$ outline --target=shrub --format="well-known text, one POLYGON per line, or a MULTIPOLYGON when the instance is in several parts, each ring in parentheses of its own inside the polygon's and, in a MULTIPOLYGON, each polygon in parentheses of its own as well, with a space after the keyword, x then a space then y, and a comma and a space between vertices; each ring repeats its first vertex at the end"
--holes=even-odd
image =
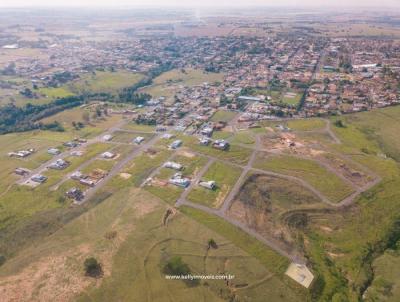
POLYGON ((175 256, 174 256, 167 262, 164 268, 164 271, 169 274, 174 275, 186 275, 190 273, 190 269, 188 265, 182 261, 181 257, 175 256))
POLYGON ((101 264, 93 257, 89 257, 91 258, 87 258, 84 262, 84 267, 86 275, 92 277, 97 277, 102 275, 102 271, 101 264))

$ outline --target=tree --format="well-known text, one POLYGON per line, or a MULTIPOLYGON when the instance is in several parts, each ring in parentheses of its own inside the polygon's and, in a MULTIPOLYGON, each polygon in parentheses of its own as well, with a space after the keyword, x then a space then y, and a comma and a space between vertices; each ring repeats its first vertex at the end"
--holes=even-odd
POLYGON ((218 247, 217 244, 213 238, 210 238, 208 241, 208 249, 212 248, 216 249, 218 247))
POLYGON ((102 116, 102 112, 99 106, 97 106, 95 110, 97 118, 100 118, 102 116))
POLYGON ((86 275, 92 277, 97 277, 101 275, 102 274, 102 270, 101 265, 94 257, 89 257, 91 258, 87 258, 84 262, 84 267, 86 275))
POLYGON ((188 265, 182 261, 181 257, 175 256, 168 261, 164 267, 164 271, 169 274, 174 275, 186 275, 190 273, 190 269, 188 265))
POLYGON ((0 266, 4 264, 6 260, 5 256, 1 255, 0 256, 0 266))
POLYGON ((346 127, 342 120, 336 120, 334 123, 335 126, 339 128, 344 128, 346 127))

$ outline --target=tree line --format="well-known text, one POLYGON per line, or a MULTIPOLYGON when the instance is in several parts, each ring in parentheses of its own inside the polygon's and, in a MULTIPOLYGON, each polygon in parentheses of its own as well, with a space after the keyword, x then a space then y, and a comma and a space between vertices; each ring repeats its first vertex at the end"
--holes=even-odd
POLYGON ((52 130, 59 131, 63 131, 62 125, 57 122, 46 124, 37 121, 62 111, 68 109, 82 105, 85 102, 86 96, 70 96, 55 100, 47 104, 43 104, 37 105, 29 103, 22 107, 15 106, 14 104, 9 104, 0 108, 0 134, 3 134, 13 132, 20 132, 38 129, 52 130))

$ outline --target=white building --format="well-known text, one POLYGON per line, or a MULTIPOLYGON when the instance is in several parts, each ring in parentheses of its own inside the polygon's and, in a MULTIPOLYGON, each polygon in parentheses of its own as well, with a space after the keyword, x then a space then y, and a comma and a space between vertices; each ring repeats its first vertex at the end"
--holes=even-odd
POLYGON ((183 166, 181 164, 174 162, 169 161, 165 163, 164 163, 163 167, 173 169, 179 171, 183 169, 183 166))

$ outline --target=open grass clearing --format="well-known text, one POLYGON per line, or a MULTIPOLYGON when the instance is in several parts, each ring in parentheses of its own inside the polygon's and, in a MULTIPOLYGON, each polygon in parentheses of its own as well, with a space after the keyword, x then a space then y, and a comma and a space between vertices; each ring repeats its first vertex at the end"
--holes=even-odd
POLYGON ((232 120, 237 114, 237 112, 224 110, 218 110, 216 113, 215 112, 211 118, 211 121, 216 122, 220 122, 220 121, 224 122, 228 122, 232 120))

